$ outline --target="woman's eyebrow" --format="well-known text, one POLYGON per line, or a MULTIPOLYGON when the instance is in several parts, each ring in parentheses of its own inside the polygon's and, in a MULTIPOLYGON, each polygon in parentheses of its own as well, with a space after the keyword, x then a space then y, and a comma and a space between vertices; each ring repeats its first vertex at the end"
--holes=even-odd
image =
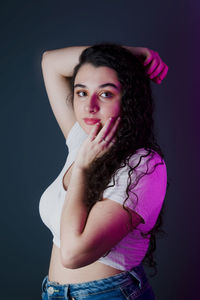
POLYGON ((101 88, 108 86, 114 87, 115 89, 119 90, 119 87, 116 85, 112 83, 106 83, 99 86, 101 88))
POLYGON ((76 84, 75 86, 74 84, 74 88, 79 87, 86 88, 86 86, 82 84, 76 84))
MULTIPOLYGON (((114 87, 115 89, 119 90, 119 87, 116 85, 112 83, 108 83, 110 82, 103 84, 98 87, 101 88, 108 86, 114 87)), ((76 84, 75 83, 74 88, 79 87, 83 88, 87 88, 87 86, 82 84, 76 84)))

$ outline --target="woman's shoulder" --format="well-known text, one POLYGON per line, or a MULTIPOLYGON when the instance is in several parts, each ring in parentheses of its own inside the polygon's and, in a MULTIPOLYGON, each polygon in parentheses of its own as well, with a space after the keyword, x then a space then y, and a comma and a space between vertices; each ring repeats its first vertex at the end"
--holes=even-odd
POLYGON ((164 159, 159 155, 159 153, 153 150, 150 151, 144 148, 139 148, 131 155, 129 155, 127 161, 126 159, 126 163, 123 161, 120 167, 117 171, 116 174, 118 174, 120 176, 123 174, 128 173, 131 168, 132 168, 137 172, 145 172, 157 164, 164 165, 166 168, 164 159))
POLYGON ((132 167, 137 165, 137 169, 144 168, 145 166, 149 168, 157 164, 164 165, 165 165, 165 161, 164 160, 158 152, 152 149, 151 150, 151 151, 144 148, 138 148, 135 153, 131 156, 130 155, 129 164, 132 167))
POLYGON ((82 143, 87 137, 88 136, 79 124, 78 122, 75 122, 71 129, 70 130, 68 136, 66 140, 66 144, 71 151, 74 147, 75 148, 79 147, 82 143))

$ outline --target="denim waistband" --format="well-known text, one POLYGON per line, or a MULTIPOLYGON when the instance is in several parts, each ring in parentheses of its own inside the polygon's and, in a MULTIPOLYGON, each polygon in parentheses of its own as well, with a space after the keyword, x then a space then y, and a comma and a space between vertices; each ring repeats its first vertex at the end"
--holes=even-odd
POLYGON ((81 283, 69 284, 60 284, 56 282, 50 281, 49 282, 48 275, 43 279, 42 286, 42 290, 44 293, 47 289, 49 294, 56 292, 62 292, 68 300, 67 296, 70 290, 70 295, 73 297, 83 296, 87 295, 92 292, 93 293, 104 291, 107 287, 111 289, 116 287, 125 285, 129 282, 136 282, 140 289, 146 288, 144 287, 148 284, 148 280, 144 271, 143 265, 141 264, 128 271, 124 271, 118 274, 105 278, 98 280, 90 281, 81 283))

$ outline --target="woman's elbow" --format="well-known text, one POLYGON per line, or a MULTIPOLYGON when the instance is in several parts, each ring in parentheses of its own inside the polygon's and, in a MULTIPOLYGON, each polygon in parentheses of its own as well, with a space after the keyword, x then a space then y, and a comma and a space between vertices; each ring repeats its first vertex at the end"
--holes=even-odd
POLYGON ((47 59, 48 56, 49 58, 49 51, 46 51, 42 53, 42 54, 41 62, 42 66, 47 59))
POLYGON ((60 252, 61 263, 64 268, 72 269, 76 269, 77 268, 75 259, 74 258, 74 257, 71 252, 66 250, 61 247, 60 252))

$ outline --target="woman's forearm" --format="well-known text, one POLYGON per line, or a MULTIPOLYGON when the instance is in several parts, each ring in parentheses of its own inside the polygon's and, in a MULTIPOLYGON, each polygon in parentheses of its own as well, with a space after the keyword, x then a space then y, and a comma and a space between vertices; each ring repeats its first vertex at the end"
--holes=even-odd
POLYGON ((54 68, 55 72, 63 76, 67 77, 71 77, 73 72, 74 67, 78 64, 79 60, 79 57, 83 50, 90 46, 75 46, 73 47, 69 47, 58 49, 53 50, 45 51, 43 55, 42 60, 49 64, 54 68))
POLYGON ((69 260, 74 253, 70 249, 76 248, 79 242, 79 238, 84 230, 88 214, 88 211, 84 202, 84 198, 86 194, 86 178, 84 170, 74 165, 69 184, 64 204, 62 210, 60 226, 61 253, 63 261, 69 260))
MULTIPOLYGON (((67 47, 53 50, 45 51, 43 55, 43 59, 47 60, 58 74, 59 74, 66 77, 71 77, 73 72, 74 67, 78 64, 79 60, 79 57, 83 50, 84 50, 90 46, 73 46, 71 47, 67 47)), ((122 47, 126 48, 135 55, 140 56, 145 56, 146 52, 149 49, 141 47, 136 47, 124 46, 122 47)))
POLYGON ((128 49, 132 54, 139 57, 144 57, 144 59, 147 55, 149 50, 147 49, 149 48, 141 47, 136 47, 128 46, 124 46, 124 48, 128 49))

